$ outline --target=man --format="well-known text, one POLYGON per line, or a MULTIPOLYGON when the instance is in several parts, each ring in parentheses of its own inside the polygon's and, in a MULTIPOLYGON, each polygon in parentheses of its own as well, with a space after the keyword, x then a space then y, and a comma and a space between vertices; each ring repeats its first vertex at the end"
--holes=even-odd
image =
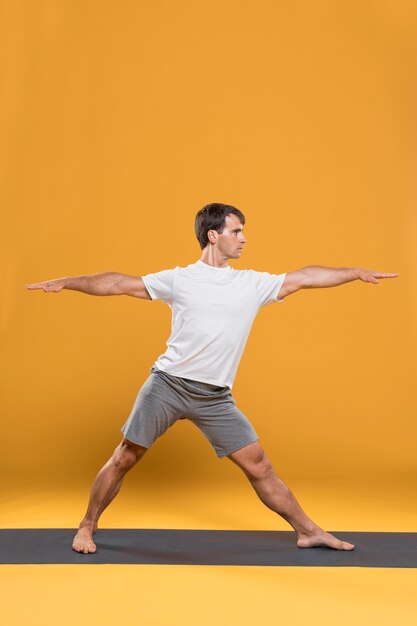
POLYGON ((365 269, 310 266, 289 273, 273 274, 251 270, 236 270, 227 264, 229 259, 239 259, 247 241, 243 231, 245 216, 231 205, 212 203, 203 207, 196 215, 195 232, 203 253, 199 260, 185 267, 177 267, 140 277, 111 272, 75 277, 67 277, 26 285, 30 289, 58 292, 66 288, 94 295, 127 295, 143 299, 162 300, 172 308, 172 331, 167 343, 167 351, 158 357, 138 394, 130 415, 121 430, 124 436, 111 457, 98 474, 92 487, 87 510, 72 544, 73 550, 83 553, 96 552, 93 537, 101 514, 119 492, 125 473, 140 460, 156 439, 178 420, 188 418, 200 429, 210 442, 219 458, 226 456, 242 469, 262 502, 286 520, 298 534, 297 545, 301 548, 321 546, 342 550, 353 550, 355 545, 338 539, 321 528, 306 515, 290 490, 276 474, 249 420, 237 407, 231 393, 234 378, 254 319, 262 306, 283 301, 285 297, 301 289, 337 286, 357 279, 377 284, 379 279, 399 276, 365 269))

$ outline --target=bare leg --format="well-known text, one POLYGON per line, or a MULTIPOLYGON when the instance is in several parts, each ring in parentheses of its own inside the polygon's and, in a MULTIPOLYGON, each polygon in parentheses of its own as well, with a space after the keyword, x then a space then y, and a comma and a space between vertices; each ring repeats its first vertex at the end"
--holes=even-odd
POLYGON ((243 470, 256 492, 261 501, 269 508, 285 519, 294 529, 298 535, 297 545, 301 548, 307 548, 321 546, 342 550, 354 550, 354 545, 340 540, 322 529, 307 516, 288 487, 277 475, 270 462, 258 441, 256 441, 227 456, 243 470))
POLYGON ((87 511, 81 523, 72 545, 73 550, 78 552, 89 553, 96 551, 96 546, 93 540, 93 535, 97 528, 98 520, 104 510, 116 496, 120 489, 124 477, 128 470, 132 468, 145 453, 149 449, 135 444, 125 439, 123 439, 111 457, 99 472, 92 486, 87 511))

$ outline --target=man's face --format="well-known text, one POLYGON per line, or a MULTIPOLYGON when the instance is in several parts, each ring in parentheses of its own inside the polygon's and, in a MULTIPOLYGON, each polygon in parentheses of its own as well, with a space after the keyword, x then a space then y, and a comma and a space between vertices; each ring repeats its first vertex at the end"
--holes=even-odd
POLYGON ((237 216, 233 214, 228 214, 225 219, 225 226, 222 233, 220 234, 215 231, 209 231, 209 238, 211 233, 215 233, 217 239, 216 240, 218 251, 227 258, 239 258, 243 247, 247 240, 243 232, 244 227, 237 216))

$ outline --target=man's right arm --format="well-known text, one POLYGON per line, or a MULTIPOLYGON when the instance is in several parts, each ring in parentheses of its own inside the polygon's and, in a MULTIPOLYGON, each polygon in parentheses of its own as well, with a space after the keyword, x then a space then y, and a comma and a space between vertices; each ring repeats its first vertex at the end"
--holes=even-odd
POLYGON ((135 297, 146 299, 152 299, 146 288, 142 279, 140 276, 131 276, 114 272, 106 272, 97 274, 69 277, 64 277, 50 280, 38 283, 26 284, 27 289, 42 289, 46 292, 58 292, 64 289, 75 290, 88 294, 100 296, 111 295, 129 295, 135 297))

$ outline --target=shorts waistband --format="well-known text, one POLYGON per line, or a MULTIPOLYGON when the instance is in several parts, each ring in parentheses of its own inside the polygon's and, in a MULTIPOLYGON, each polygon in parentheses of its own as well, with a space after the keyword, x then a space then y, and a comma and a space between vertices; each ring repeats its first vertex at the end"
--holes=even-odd
POLYGON ((229 386, 220 386, 205 382, 172 375, 165 371, 161 370, 154 365, 150 368, 150 372, 164 375, 174 380, 178 379, 185 382, 185 383, 193 385, 201 388, 213 391, 222 391, 229 390, 229 386))

